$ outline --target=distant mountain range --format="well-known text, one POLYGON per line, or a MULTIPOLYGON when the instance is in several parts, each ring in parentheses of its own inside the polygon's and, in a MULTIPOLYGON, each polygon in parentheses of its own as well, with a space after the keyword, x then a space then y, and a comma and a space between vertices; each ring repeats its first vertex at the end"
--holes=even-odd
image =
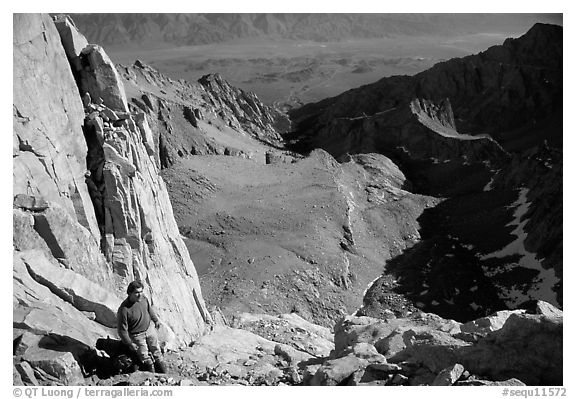
POLYGON ((260 38, 306 40, 319 42, 338 41, 349 39, 392 37, 402 35, 416 36, 423 35, 436 35, 447 36, 461 34, 486 33, 515 33, 524 32, 536 22, 562 24, 561 14, 71 14, 79 29, 84 32, 90 42, 106 46, 123 45, 146 45, 164 43, 178 46, 216 43, 245 38, 260 38))

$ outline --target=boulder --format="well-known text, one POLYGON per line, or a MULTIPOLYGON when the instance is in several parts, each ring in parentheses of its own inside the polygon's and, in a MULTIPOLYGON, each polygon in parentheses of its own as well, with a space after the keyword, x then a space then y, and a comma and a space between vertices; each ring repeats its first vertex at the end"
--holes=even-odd
MULTIPOLYGON (((352 355, 354 347, 359 354, 359 349, 372 342, 379 353, 386 353, 388 362, 407 364, 416 364, 424 366, 417 370, 408 369, 403 371, 410 375, 410 385, 429 384, 438 385, 454 384, 462 375, 465 369, 474 374, 484 376, 495 382, 515 378, 528 384, 545 385, 562 385, 562 319, 558 311, 542 303, 540 308, 544 314, 528 314, 522 310, 500 312, 462 325, 430 314, 421 313, 405 318, 382 320, 349 316, 340 321, 335 328, 336 348, 344 348, 335 352, 335 356, 352 355), (477 336, 474 340, 467 341, 457 338, 467 334, 477 336)), ((365 355, 371 351, 364 348, 365 355)))
POLYGON ((393 331, 386 337, 380 339, 374 343, 375 348, 388 359, 392 357, 406 348, 403 336, 403 328, 398 328, 393 331))
POLYGON ((458 362, 460 349, 469 346, 469 343, 456 338, 445 332, 431 329, 422 331, 412 329, 407 331, 403 334, 403 338, 406 344, 406 348, 388 360, 393 362, 402 361, 408 361, 421 364, 425 366, 434 373, 438 373, 444 369, 458 362))
POLYGON ((12 385, 15 386, 22 386, 25 384, 24 383, 19 371, 18 372, 17 364, 13 364, 13 376, 12 385))
POLYGON ((18 385, 16 383, 19 376, 20 379, 20 385, 24 385, 23 382, 32 385, 39 385, 39 383, 35 376, 34 372, 31 366, 28 362, 24 361, 23 362, 17 363, 14 366, 18 374, 18 377, 15 377, 14 385, 18 385))
POLYGON ((196 117, 196 114, 190 107, 186 106, 184 108, 184 116, 186 120, 188 120, 193 127, 198 128, 198 121, 196 117))
POLYGON ((459 354, 460 362, 472 373, 485 376, 493 380, 500 380, 512 378, 517 378, 529 385, 562 385, 563 367, 563 317, 551 317, 543 315, 512 314, 501 329, 490 333, 475 345, 462 349, 459 354))
POLYGON ((107 163, 113 163, 119 167, 120 172, 128 176, 133 177, 136 171, 136 168, 132 162, 126 158, 119 154, 119 152, 111 145, 107 143, 103 144, 104 155, 107 163))
POLYGON ((34 229, 46 244, 55 258, 66 260, 69 268, 107 289, 111 289, 113 285, 110 271, 96 241, 89 231, 79 224, 75 222, 68 212, 56 203, 51 203, 50 207, 42 212, 34 213, 34 229))
POLYGON ((408 381, 410 379, 402 374, 397 374, 392 378, 391 382, 390 380, 391 385, 405 385, 408 381))
POLYGON ((91 97, 89 93, 85 93, 82 97, 82 101, 85 108, 89 106, 91 103, 91 97))
POLYGON ((82 91, 90 93, 92 98, 102 98, 104 105, 113 110, 127 112, 129 111, 123 83, 114 65, 102 47, 97 45, 90 44, 83 49, 80 55, 84 67, 80 73, 81 74, 79 85, 82 91))
POLYGON ((455 364, 442 370, 437 376, 431 385, 436 386, 451 386, 461 377, 465 370, 461 364, 455 364))
POLYGON ((88 44, 86 38, 79 32, 71 18, 66 15, 58 15, 53 18, 66 54, 70 62, 76 62, 82 51, 88 44))
POLYGON ((342 319, 335 325, 334 330, 335 352, 339 353, 346 348, 354 345, 360 342, 365 342, 373 344, 379 352, 385 354, 387 358, 393 356, 397 353, 405 348, 403 335, 405 331, 412 330, 416 332, 421 331, 433 330, 437 331, 444 332, 448 335, 460 332, 460 324, 452 320, 444 319, 436 315, 421 312, 417 312, 405 318, 377 319, 364 316, 359 317, 355 316, 347 316, 342 319))
MULTIPOLYGON (((299 379, 297 369, 304 368, 313 357, 306 353, 298 351, 287 345, 279 344, 247 331, 223 326, 215 326, 211 332, 197 339, 192 348, 185 349, 181 354, 184 363, 191 364, 198 370, 207 370, 203 378, 208 379, 223 377, 223 372, 240 376, 247 376, 250 383, 258 382, 258 384, 276 385, 281 377, 295 379, 299 379)), ((226 384, 225 379, 219 383, 226 384)))
MULTIPOLYGON (((42 259, 42 255, 37 252, 30 253, 26 257, 26 253, 14 252, 13 259, 13 297, 14 301, 13 312, 13 327, 22 330, 26 330, 37 335, 52 334, 76 342, 83 350, 94 346, 98 338, 109 336, 117 337, 116 329, 108 329, 90 320, 79 310, 55 295, 46 287, 40 284, 30 276, 24 258, 28 258, 27 262, 32 263, 36 262, 36 258, 42 259)), ((67 346, 68 342, 62 345, 67 346)))
POLYGON ((30 213, 17 209, 13 209, 13 243, 14 249, 21 251, 32 249, 37 249, 43 251, 49 255, 51 252, 44 239, 38 234, 34 228, 34 217, 30 213))
POLYGON ((503 311, 499 311, 489 316, 480 318, 466 323, 462 324, 461 329, 462 332, 467 333, 480 334, 484 335, 490 332, 501 329, 505 323, 512 314, 521 314, 526 311, 520 310, 505 310, 503 311))
POLYGON ((310 381, 310 385, 342 385, 346 380, 350 384, 354 385, 365 384, 383 384, 390 374, 399 372, 402 368, 395 364, 391 364, 387 363, 386 358, 378 352, 374 346, 365 342, 360 342, 342 352, 338 358, 326 361, 322 365, 316 372, 310 381))
POLYGON ((24 356, 24 360, 29 363, 32 367, 37 367, 67 385, 84 385, 84 379, 79 365, 72 354, 68 352, 61 352, 48 349, 36 348, 32 351, 28 351, 24 356))
POLYGON ((13 341, 13 356, 21 356, 30 348, 37 346, 42 338, 42 335, 37 335, 25 330, 14 329, 13 331, 16 332, 16 336, 13 341))
POLYGON ((267 151, 265 155, 265 163, 268 164, 280 164, 284 162, 282 154, 277 152, 267 151))
POLYGON ((342 354, 344 356, 351 354, 359 358, 366 360, 371 364, 381 364, 386 365, 387 363, 386 358, 378 352, 374 346, 366 342, 362 342, 355 345, 350 349, 345 350, 342 354))
POLYGON ((42 198, 32 196, 24 194, 18 194, 14 196, 13 205, 14 208, 19 208, 24 210, 36 212, 40 212, 46 210, 49 206, 47 202, 42 198))
POLYGON ((72 305, 77 309, 86 312, 94 312, 96 321, 108 327, 115 328, 117 325, 116 311, 121 304, 121 300, 107 290, 96 284, 80 274, 70 270, 61 267, 57 264, 50 262, 44 254, 33 251, 22 252, 22 258, 33 278, 41 284, 49 288, 51 292, 72 305))
POLYGON ((369 363, 367 360, 357 357, 351 353, 346 356, 326 361, 322 365, 316 372, 310 382, 310 385, 317 386, 334 386, 339 385, 359 370, 363 370, 367 367, 369 363))
POLYGON ((194 344, 194 349, 189 360, 196 362, 201 366, 203 365, 213 367, 219 363, 235 363, 241 361, 245 361, 253 356, 260 359, 263 355, 274 356, 277 352, 281 353, 280 357, 283 358, 289 357, 295 365, 296 364, 309 360, 312 356, 306 353, 298 351, 286 345, 279 344, 247 331, 223 326, 216 326, 212 332, 197 339, 194 344))
POLYGON ((306 320, 295 313, 284 314, 276 316, 260 314, 242 313, 232 319, 232 326, 238 328, 250 331, 263 337, 281 343, 288 345, 299 351, 306 352, 318 357, 327 357, 334 348, 332 333, 328 328, 314 324, 306 320))
POLYGON ((106 117, 109 121, 114 122, 118 120, 119 120, 119 118, 116 112, 115 112, 111 109, 107 107, 103 107, 105 108, 102 111, 102 115, 106 117))

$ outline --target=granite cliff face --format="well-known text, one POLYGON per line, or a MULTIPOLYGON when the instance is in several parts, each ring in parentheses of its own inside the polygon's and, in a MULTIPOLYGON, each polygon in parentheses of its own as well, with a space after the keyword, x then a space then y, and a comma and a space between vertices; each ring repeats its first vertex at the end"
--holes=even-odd
POLYGON ((79 365, 93 350, 97 338, 115 335, 115 313, 128 282, 136 278, 145 281, 146 292, 165 323, 177 335, 172 346, 189 342, 204 332, 211 319, 203 300, 196 272, 176 225, 165 185, 158 173, 145 116, 128 111, 124 89, 114 66, 99 46, 88 45, 69 19, 61 18, 54 23, 47 15, 14 14, 14 129, 13 140, 14 184, 14 334, 20 341, 33 342, 21 358, 47 372, 50 363, 65 362, 70 383, 78 383, 79 365), (72 360, 64 358, 72 353, 72 360))

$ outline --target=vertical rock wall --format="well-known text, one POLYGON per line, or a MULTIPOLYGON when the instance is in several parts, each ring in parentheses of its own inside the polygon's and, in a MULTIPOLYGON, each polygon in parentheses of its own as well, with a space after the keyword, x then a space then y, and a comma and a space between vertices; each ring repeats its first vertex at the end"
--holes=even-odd
POLYGON ((14 194, 22 193, 42 197, 46 200, 57 202, 73 217, 91 232, 95 238, 99 238, 98 229, 84 180, 86 145, 81 129, 84 117, 81 101, 57 33, 48 15, 14 14, 13 54, 14 58, 13 113, 13 160, 14 194))
MULTIPOLYGON (((195 269, 176 225, 167 191, 148 148, 151 135, 144 116, 127 113, 125 93, 114 66, 101 47, 88 44, 69 18, 56 18, 56 25, 48 15, 14 14, 14 97, 13 101, 14 217, 14 275, 14 328, 40 334, 50 332, 66 336, 77 327, 50 325, 50 308, 62 312, 64 302, 76 309, 69 325, 100 325, 103 303, 98 299, 106 297, 106 308, 113 311, 123 296, 127 283, 133 279, 142 279, 147 287, 147 293, 162 319, 175 333, 180 343, 186 343, 202 334, 211 320, 203 300, 195 269), (36 287, 27 287, 32 283, 45 287, 50 298, 29 295, 36 287), (51 268, 68 268, 70 274, 40 272, 51 268), (82 288, 74 287, 81 280, 82 288), (43 267, 35 265, 41 259, 43 267), (111 295, 103 296, 102 289, 111 295), (38 309, 45 309, 40 317, 38 309)), ((104 336, 114 332, 102 327, 79 341, 91 347, 94 336, 104 336)))
MULTIPOLYGON (((82 131, 84 114, 80 97, 57 32, 49 15, 14 14, 13 56, 14 60, 13 113, 13 194, 15 198, 15 207, 28 213, 32 218, 27 220, 29 227, 43 239, 52 255, 71 269, 87 275, 92 280, 105 286, 112 287, 110 270, 98 249, 100 235, 94 212, 85 181, 87 147, 82 131), (25 198, 34 198, 46 202, 46 206, 26 202, 25 198)), ((20 238, 15 229, 15 241, 20 238)), ((33 249, 29 246, 15 249, 33 249)))

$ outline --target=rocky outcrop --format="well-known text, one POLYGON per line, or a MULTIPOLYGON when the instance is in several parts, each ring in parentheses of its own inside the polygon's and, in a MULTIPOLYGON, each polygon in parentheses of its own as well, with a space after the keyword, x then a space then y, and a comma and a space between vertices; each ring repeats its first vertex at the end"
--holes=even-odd
POLYGON ((290 125, 288 118, 272 108, 261 103, 254 93, 248 93, 233 87, 218 74, 202 76, 198 81, 206 90, 210 97, 211 102, 218 108, 224 119, 231 127, 241 128, 253 133, 257 139, 273 145, 279 145, 282 141, 280 134, 286 132, 290 125))
POLYGON ((288 345, 300 351, 309 353, 314 356, 319 357, 327 357, 334 348, 333 335, 328 328, 311 323, 294 313, 273 316, 261 314, 242 313, 233 319, 231 325, 236 328, 240 328, 251 332, 273 341, 288 345))
POLYGON ((82 312, 93 312, 95 321, 107 327, 116 328, 116 312, 121 303, 119 298, 99 285, 94 283, 82 275, 52 262, 46 257, 45 253, 39 253, 35 250, 21 252, 22 258, 26 265, 29 273, 37 282, 49 288, 52 293, 69 303, 82 312))
MULTIPOLYGON (((98 337, 104 337, 108 335, 115 336, 115 330, 106 328, 102 325, 89 319, 86 314, 68 302, 51 292, 49 288, 35 280, 29 272, 29 264, 50 263, 53 268, 59 267, 45 255, 35 251, 15 251, 13 261, 13 283, 15 304, 13 310, 13 327, 20 330, 25 330, 40 336, 51 334, 76 342, 87 348, 94 345, 98 337)), ((17 336, 23 335, 20 332, 17 336)))
POLYGON ((289 120, 275 109, 265 105, 252 93, 247 93, 232 86, 219 75, 208 75, 195 82, 191 83, 181 80, 173 80, 138 59, 132 66, 119 66, 119 71, 127 91, 131 109, 145 113, 154 140, 155 157, 161 168, 169 167, 180 158, 192 155, 225 155, 252 158, 254 149, 260 146, 264 147, 268 145, 283 147, 281 134, 288 130, 289 120))
POLYGON ((445 100, 439 105, 425 99, 417 98, 412 101, 369 116, 336 118, 314 130, 314 136, 304 139, 297 147, 301 145, 324 149, 338 159, 342 159, 347 154, 378 152, 396 158, 407 158, 412 161, 427 160, 434 163, 456 161, 462 163, 485 161, 495 163, 507 158, 507 154, 498 143, 489 137, 477 137, 458 133, 454 124, 449 101, 445 100))
POLYGON ((104 238, 101 247, 116 274, 122 277, 124 282, 139 279, 147 282, 153 302, 168 323, 183 340, 190 339, 203 331, 205 323, 210 322, 210 317, 203 302, 195 270, 181 239, 173 217, 167 191, 153 159, 150 155, 150 136, 144 116, 127 112, 124 87, 115 67, 99 46, 89 46, 81 51, 82 69, 78 72, 80 89, 88 91, 92 98, 102 98, 102 104, 88 103, 85 108, 87 126, 84 131, 89 148, 88 167, 91 173, 89 186, 96 207, 103 211, 99 223, 104 238))
POLYGON ((563 321, 561 316, 556 316, 521 314, 515 314, 510 316, 502 328, 489 334, 472 347, 462 349, 460 353, 463 365, 475 373, 486 376, 491 379, 502 378, 516 378, 529 385, 562 385, 562 375, 563 321))
POLYGON ((403 318, 389 317, 385 319, 348 316, 342 319, 335 327, 335 339, 336 347, 329 360, 325 361, 310 381, 313 385, 472 385, 495 384, 487 381, 505 381, 501 384, 555 385, 562 384, 562 313, 548 304, 541 302, 538 308, 545 309, 543 314, 528 314, 522 310, 504 312, 463 325, 452 320, 443 319, 433 314, 418 312, 403 318), (381 370, 377 374, 370 369, 381 370), (359 349, 362 345, 368 352, 359 349), (371 358, 365 353, 372 353, 371 358))
POLYGON ((97 339, 108 336, 115 337, 115 313, 129 281, 139 279, 145 282, 148 295, 171 334, 172 329, 179 344, 188 343, 203 333, 211 319, 203 301, 195 269, 178 231, 165 185, 158 174, 150 130, 145 116, 129 113, 122 82, 113 64, 99 46, 88 46, 70 19, 57 17, 58 30, 48 15, 14 14, 14 41, 13 226, 14 321, 15 339, 21 341, 25 333, 38 337, 34 345, 22 346, 17 358, 50 376, 66 384, 79 384, 88 372, 86 358, 99 358, 94 348, 97 339))
POLYGON ((128 112, 128 107, 126 97, 121 79, 112 62, 107 55, 102 47, 95 45, 89 45, 84 48, 80 54, 82 69, 78 71, 80 75, 79 84, 81 92, 90 94, 90 96, 98 102, 102 101, 102 103, 111 109, 117 111, 128 112))
POLYGON ((303 365, 314 356, 307 353, 299 351, 288 345, 271 341, 248 331, 221 326, 217 326, 211 333, 202 337, 196 341, 192 350, 186 350, 182 355, 185 361, 185 365, 195 365, 196 369, 200 371, 198 379, 224 385, 243 382, 243 385, 277 385, 282 382, 300 383, 303 365))
POLYGON ((80 97, 57 32, 50 18, 45 15, 14 14, 14 34, 13 38, 14 54, 13 125, 13 185, 14 195, 22 193, 58 203, 66 210, 67 214, 90 232, 96 241, 100 238, 88 191, 84 182, 86 143, 81 132, 84 116, 80 97), (38 77, 42 77, 42 84, 38 84, 38 77))
POLYGON ((65 385, 79 385, 84 383, 83 374, 77 362, 71 353, 67 352, 62 352, 39 348, 34 348, 36 349, 27 351, 24 357, 24 361, 32 367, 36 367, 52 377, 57 377, 57 381, 61 381, 65 385))

